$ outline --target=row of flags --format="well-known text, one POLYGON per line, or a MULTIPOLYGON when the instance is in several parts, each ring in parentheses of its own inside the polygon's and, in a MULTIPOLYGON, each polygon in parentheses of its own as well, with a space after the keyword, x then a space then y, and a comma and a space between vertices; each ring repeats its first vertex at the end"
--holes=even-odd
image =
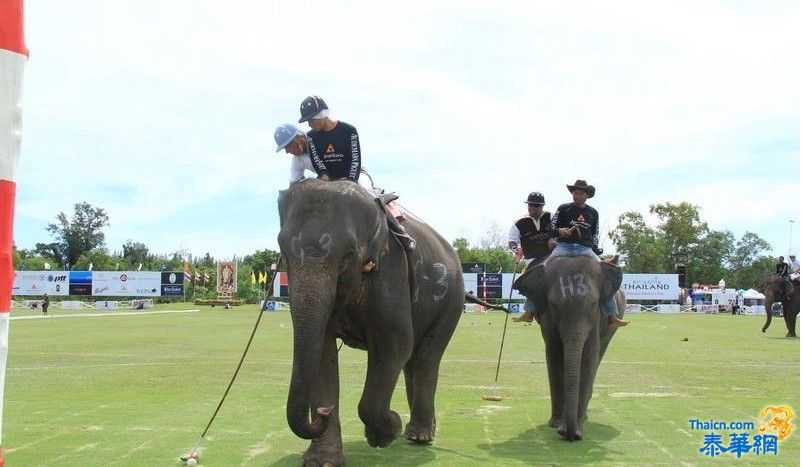
POLYGON ((194 283, 199 284, 202 279, 205 286, 209 283, 210 279, 208 272, 204 272, 202 276, 199 271, 195 271, 194 276, 189 271, 185 269, 184 276, 184 282, 191 282, 194 277, 194 283))
POLYGON ((263 272, 259 271, 254 271, 251 274, 251 284, 254 285, 258 282, 258 283, 262 284, 266 284, 268 281, 268 275, 267 271, 263 272), (258 272, 258 277, 257 279, 256 273, 258 272))

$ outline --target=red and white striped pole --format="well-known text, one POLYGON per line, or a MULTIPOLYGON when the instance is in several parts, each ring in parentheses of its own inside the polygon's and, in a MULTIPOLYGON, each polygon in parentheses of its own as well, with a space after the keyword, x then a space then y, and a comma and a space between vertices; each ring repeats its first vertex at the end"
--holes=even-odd
POLYGON ((11 293, 14 277, 12 248, 13 242, 13 228, 15 197, 16 192, 15 175, 19 158, 21 138, 21 93, 24 67, 27 60, 28 51, 24 44, 23 23, 23 0, 0 0, 0 467, 4 466, 4 457, 2 449, 2 411, 4 396, 4 388, 8 350, 9 316, 11 301, 11 293))

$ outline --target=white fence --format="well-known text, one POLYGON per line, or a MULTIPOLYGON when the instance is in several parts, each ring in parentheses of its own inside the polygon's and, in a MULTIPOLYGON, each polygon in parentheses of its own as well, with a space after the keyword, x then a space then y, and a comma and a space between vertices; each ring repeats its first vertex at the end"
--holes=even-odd
MULTIPOLYGON (((134 299, 136 300, 114 301, 99 301, 95 302, 79 301, 55 301, 50 303, 50 309, 78 310, 83 309, 109 310, 120 309, 144 309, 153 307, 153 299, 134 299)), ((41 309, 42 300, 24 300, 20 301, 12 300, 12 308, 32 308, 41 309)))

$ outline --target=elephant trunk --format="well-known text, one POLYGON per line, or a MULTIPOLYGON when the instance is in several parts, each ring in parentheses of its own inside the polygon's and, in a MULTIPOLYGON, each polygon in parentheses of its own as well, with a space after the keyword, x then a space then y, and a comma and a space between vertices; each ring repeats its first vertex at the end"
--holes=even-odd
POLYGON ((312 408, 312 391, 317 381, 326 329, 333 307, 336 290, 336 279, 322 279, 318 276, 304 280, 293 280, 294 274, 290 274, 290 298, 294 337, 292 374, 287 403, 287 420, 292 431, 300 438, 309 439, 321 437, 328 427, 329 416, 333 407, 322 407, 312 408), (312 418, 310 423, 310 411, 312 418))
POLYGON ((565 394, 563 412, 563 419, 565 426, 565 436, 569 441, 573 441, 578 438, 579 427, 578 423, 579 391, 581 380, 582 357, 585 341, 587 337, 586 333, 578 333, 563 339, 564 351, 564 360, 565 394))

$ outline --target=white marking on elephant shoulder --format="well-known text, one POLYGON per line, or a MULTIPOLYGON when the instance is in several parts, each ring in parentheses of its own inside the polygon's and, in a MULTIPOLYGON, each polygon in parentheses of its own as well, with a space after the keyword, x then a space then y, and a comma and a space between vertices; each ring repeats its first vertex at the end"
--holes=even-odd
POLYGON ((76 452, 80 452, 93 449, 97 447, 97 444, 92 443, 94 444, 89 444, 80 446, 75 449, 74 451, 76 452))
POLYGON ((656 392, 646 392, 642 393, 630 392, 615 392, 609 394, 609 397, 623 398, 626 397, 653 397, 657 398, 666 397, 682 397, 682 395, 678 393, 672 393, 664 392, 666 393, 656 392))

